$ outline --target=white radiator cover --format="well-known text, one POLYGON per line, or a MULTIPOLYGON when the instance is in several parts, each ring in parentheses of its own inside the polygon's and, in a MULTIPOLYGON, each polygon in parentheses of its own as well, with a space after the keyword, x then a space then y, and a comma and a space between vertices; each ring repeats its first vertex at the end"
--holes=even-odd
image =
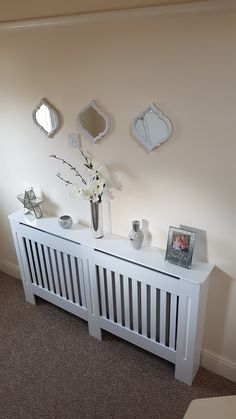
POLYGON ((88 321, 89 334, 102 339, 102 329, 110 332, 157 355, 175 363, 175 377, 190 385, 199 367, 204 327, 209 276, 213 268, 210 264, 193 261, 192 269, 188 270, 165 262, 164 251, 153 247, 144 247, 139 250, 132 249, 127 239, 110 234, 99 240, 93 239, 90 229, 84 226, 75 225, 69 230, 62 229, 58 224, 56 217, 46 216, 39 220, 30 215, 24 215, 23 211, 19 211, 9 216, 26 298, 28 302, 35 304, 35 296, 39 296, 88 321))

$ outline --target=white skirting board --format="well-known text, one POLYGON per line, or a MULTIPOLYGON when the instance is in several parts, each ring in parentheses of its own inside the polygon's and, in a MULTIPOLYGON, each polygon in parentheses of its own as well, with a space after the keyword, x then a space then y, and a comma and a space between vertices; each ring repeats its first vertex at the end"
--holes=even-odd
POLYGON ((20 279, 20 271, 19 266, 8 261, 0 259, 0 271, 1 271, 17 279, 20 279))
MULTIPOLYGON (((203 348, 201 358, 201 366, 209 370, 230 380, 236 382, 236 364, 233 362, 225 358, 206 349, 203 348)), ((8 261, 0 259, 0 271, 8 274, 15 278, 20 279, 20 273, 19 266, 8 261)))
POLYGON ((205 349, 202 350, 201 361, 201 366, 209 370, 230 380, 236 382, 236 363, 210 351, 205 349))

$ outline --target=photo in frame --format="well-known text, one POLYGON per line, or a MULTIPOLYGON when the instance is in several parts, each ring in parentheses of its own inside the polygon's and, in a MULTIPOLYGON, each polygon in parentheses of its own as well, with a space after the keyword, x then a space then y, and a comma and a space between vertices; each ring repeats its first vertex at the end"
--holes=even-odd
POLYGON ((193 252, 195 240, 195 233, 185 230, 176 227, 170 226, 168 236, 166 253, 165 260, 182 267, 190 269, 191 267, 193 252))

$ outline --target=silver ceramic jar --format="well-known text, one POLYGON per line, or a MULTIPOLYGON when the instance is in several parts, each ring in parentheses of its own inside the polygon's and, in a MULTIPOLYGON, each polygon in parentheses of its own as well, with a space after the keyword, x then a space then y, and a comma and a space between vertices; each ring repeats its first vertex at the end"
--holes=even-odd
POLYGON ((72 218, 68 215, 62 215, 58 220, 59 225, 63 228, 66 229, 72 228, 71 227, 73 223, 73 222, 72 218))

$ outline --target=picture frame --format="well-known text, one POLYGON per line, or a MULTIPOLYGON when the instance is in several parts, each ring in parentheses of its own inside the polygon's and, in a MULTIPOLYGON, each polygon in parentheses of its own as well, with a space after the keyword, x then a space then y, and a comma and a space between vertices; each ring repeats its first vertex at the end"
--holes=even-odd
POLYGON ((166 253, 165 260, 169 262, 188 269, 191 269, 192 258, 193 254, 195 239, 196 234, 193 232, 178 228, 179 227, 170 226, 169 229, 167 243, 166 253))

